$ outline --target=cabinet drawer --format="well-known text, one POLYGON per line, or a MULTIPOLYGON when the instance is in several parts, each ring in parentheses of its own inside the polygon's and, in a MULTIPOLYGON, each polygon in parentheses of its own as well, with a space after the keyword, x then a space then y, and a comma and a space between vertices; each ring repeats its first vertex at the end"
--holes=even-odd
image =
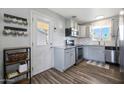
POLYGON ((65 49, 65 52, 75 52, 75 48, 68 48, 70 49, 65 49))
POLYGON ((70 51, 71 52, 75 52, 75 48, 71 48, 70 51))
POLYGON ((65 53, 70 53, 70 49, 65 49, 65 53))

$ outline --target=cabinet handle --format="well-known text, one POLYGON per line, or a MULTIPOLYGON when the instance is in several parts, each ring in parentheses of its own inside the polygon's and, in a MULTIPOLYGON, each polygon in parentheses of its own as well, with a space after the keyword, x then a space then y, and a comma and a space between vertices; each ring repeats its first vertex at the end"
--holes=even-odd
POLYGON ((73 56, 72 52, 71 55, 72 56, 73 56))
POLYGON ((71 52, 67 52, 65 53, 69 53, 71 52))

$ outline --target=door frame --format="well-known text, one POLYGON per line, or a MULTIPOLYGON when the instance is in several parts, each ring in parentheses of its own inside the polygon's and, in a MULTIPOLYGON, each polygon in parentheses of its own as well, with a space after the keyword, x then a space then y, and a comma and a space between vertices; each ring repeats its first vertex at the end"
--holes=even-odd
MULTIPOLYGON (((50 18, 50 20, 54 22, 53 20, 55 19, 51 18, 50 17, 37 11, 33 10, 31 12, 31 20, 30 18, 31 22, 30 29, 31 30, 30 35, 31 35, 30 39, 31 53, 31 64, 32 64, 33 64, 33 59, 34 61, 33 54, 33 17, 36 15, 41 15, 41 16, 49 19, 50 18)), ((33 66, 34 65, 32 65, 31 66, 31 72, 33 72, 33 68, 34 70, 33 66)), ((35 73, 31 73, 31 76, 34 76, 34 74, 35 73)), ((52 58, 51 62, 54 60, 52 58)), ((52 55, 50 56, 52 57, 52 55)))

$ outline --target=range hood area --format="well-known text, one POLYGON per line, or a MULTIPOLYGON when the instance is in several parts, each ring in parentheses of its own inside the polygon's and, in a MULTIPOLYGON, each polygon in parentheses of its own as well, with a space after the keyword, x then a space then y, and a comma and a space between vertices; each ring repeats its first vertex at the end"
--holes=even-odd
POLYGON ((79 26, 77 21, 76 20, 76 16, 72 16, 72 18, 67 20, 66 22, 65 35, 65 36, 70 37, 78 37, 79 35, 79 26))

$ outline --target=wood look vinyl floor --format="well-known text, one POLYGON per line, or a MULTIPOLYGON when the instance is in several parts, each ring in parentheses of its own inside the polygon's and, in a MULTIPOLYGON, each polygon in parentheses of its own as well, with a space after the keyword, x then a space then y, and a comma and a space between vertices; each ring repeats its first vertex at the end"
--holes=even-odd
POLYGON ((56 70, 53 68, 36 75, 32 77, 32 84, 124 84, 122 77, 122 73, 119 72, 119 67, 111 65, 110 68, 111 69, 106 69, 95 66, 88 64, 84 61, 79 64, 70 68, 64 72, 60 72, 56 70))

